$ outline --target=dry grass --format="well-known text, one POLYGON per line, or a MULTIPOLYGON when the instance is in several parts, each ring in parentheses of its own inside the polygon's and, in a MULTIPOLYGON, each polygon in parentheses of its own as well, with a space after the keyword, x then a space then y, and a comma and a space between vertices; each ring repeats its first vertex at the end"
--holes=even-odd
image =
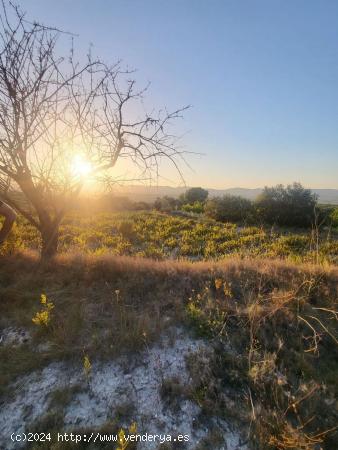
POLYGON ((295 448, 314 449, 317 444, 331 450, 338 447, 334 428, 338 421, 337 401, 338 389, 337 379, 338 367, 337 323, 338 269, 332 266, 297 265, 276 260, 253 259, 229 259, 217 262, 155 261, 150 259, 118 256, 60 255, 48 263, 40 263, 37 254, 25 253, 0 258, 0 327, 14 326, 28 328, 33 334, 33 343, 16 348, 0 347, 0 355, 3 362, 0 380, 5 389, 14 378, 52 360, 71 358, 81 364, 85 353, 90 359, 114 357, 122 352, 134 352, 156 340, 165 327, 175 324, 183 324, 210 339, 210 354, 188 363, 193 381, 188 392, 176 392, 173 380, 165 380, 163 393, 175 407, 177 395, 187 396, 198 402, 204 415, 236 416, 250 427, 250 443, 257 448, 295 448), (39 307, 40 293, 45 293, 54 306, 48 326, 39 328, 31 322, 39 307), (48 343, 45 349, 36 352, 37 344, 48 343))

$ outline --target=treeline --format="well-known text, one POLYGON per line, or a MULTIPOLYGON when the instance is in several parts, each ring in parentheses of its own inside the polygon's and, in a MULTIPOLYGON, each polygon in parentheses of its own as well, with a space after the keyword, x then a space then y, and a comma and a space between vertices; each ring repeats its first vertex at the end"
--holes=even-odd
POLYGON ((224 222, 232 222, 248 224, 258 223, 283 226, 308 227, 314 225, 332 224, 338 227, 338 208, 318 205, 318 197, 310 190, 305 188, 298 182, 287 186, 279 185, 272 187, 265 187, 261 194, 253 201, 242 197, 228 194, 220 197, 208 198, 208 191, 201 188, 191 188, 179 198, 164 197, 156 200, 154 205, 157 210, 167 212, 175 210, 196 213, 203 213, 208 217, 224 222))
POLYGON ((287 186, 279 185, 272 187, 265 187, 261 194, 253 201, 242 197, 228 194, 222 196, 209 198, 209 194, 207 190, 200 187, 193 187, 177 198, 166 196, 159 198, 152 202, 134 201, 125 196, 119 196, 110 194, 99 197, 78 199, 73 209, 91 213, 109 211, 136 211, 155 210, 166 213, 187 214, 201 214, 221 222, 233 222, 243 224, 263 224, 283 226, 305 227, 327 225, 338 227, 338 207, 327 205, 319 205, 317 196, 297 182, 287 186))

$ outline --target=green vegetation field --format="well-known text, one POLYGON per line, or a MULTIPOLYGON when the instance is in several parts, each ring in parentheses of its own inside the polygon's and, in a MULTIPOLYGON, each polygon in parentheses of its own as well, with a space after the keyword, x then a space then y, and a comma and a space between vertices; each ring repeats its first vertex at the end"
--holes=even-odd
MULTIPOLYGON (((222 223, 202 216, 194 217, 173 215, 154 212, 123 212, 86 216, 78 214, 70 214, 64 219, 60 231, 59 251, 63 253, 74 252, 81 252, 99 255, 106 254, 136 256, 160 259, 169 258, 178 259, 182 258, 194 260, 221 259, 229 256, 280 258, 292 260, 296 262, 338 263, 338 232, 327 228, 317 233, 316 230, 281 228, 265 226, 240 226, 233 223, 222 223)), ((32 249, 37 250, 39 246, 39 235, 32 226, 20 218, 9 239, 1 250, 3 254, 10 254, 18 250, 32 249)))

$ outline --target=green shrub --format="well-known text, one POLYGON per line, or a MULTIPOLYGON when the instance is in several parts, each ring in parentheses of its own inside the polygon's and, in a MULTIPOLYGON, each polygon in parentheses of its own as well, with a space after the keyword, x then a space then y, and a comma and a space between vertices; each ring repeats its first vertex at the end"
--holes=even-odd
POLYGON ((262 193, 258 197, 255 203, 257 217, 266 223, 284 226, 293 226, 308 227, 314 222, 315 216, 315 209, 317 200, 316 195, 311 192, 311 190, 303 188, 301 184, 297 183, 293 183, 285 188, 282 184, 274 187, 265 187, 262 193))
POLYGON ((208 197, 208 191, 200 187, 194 187, 189 189, 183 194, 180 197, 181 202, 184 203, 192 204, 196 202, 201 202, 201 203, 205 202, 208 197))
POLYGON ((205 214, 209 217, 219 221, 226 222, 240 222, 247 221, 252 214, 253 209, 251 201, 239 196, 225 195, 222 197, 216 197, 208 200, 205 206, 205 214))

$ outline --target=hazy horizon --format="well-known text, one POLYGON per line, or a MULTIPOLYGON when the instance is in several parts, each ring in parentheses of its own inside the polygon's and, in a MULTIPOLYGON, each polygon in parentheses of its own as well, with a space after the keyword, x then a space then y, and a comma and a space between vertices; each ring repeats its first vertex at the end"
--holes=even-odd
MULTIPOLYGON (((188 189, 195 186, 183 186, 177 187, 161 185, 155 185, 149 186, 143 185, 127 184, 125 185, 116 186, 109 191, 89 191, 83 192, 82 197, 84 198, 94 196, 95 198, 111 194, 116 196, 127 197, 133 201, 142 201, 151 202, 158 198, 162 198, 166 196, 177 198, 188 189)), ((264 187, 254 188, 250 188, 236 187, 215 189, 207 186, 200 186, 209 191, 209 197, 221 196, 225 194, 240 196, 254 201, 262 191, 264 187)), ((338 189, 330 189, 310 188, 314 193, 318 195, 318 201, 322 204, 329 204, 338 205, 338 189)))

